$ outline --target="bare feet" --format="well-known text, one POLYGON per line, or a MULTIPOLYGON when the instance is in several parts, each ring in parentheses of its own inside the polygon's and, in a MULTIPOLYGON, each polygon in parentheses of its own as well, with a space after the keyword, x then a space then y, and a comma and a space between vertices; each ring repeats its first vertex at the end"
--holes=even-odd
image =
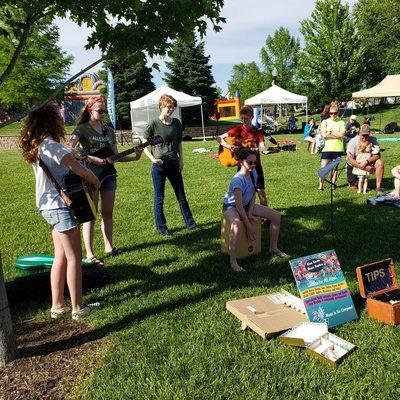
POLYGON ((245 272, 246 270, 238 265, 237 263, 231 263, 231 269, 235 272, 239 273, 241 272, 245 272))
POLYGON ((270 249, 270 253, 271 253, 276 256, 283 259, 287 259, 290 258, 290 255, 289 255, 277 248, 278 249, 270 249))

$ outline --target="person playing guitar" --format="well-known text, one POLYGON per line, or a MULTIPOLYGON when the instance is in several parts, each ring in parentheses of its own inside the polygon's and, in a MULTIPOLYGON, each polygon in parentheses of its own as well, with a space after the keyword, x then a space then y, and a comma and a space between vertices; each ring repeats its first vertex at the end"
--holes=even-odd
POLYGON ((256 127, 252 125, 253 113, 253 108, 250 106, 243 106, 240 110, 240 117, 243 124, 233 128, 227 132, 221 135, 217 139, 221 145, 232 152, 239 149, 241 147, 249 147, 256 152, 256 165, 255 169, 258 176, 257 187, 257 191, 261 206, 262 205, 267 206, 267 200, 265 192, 265 183, 263 170, 260 158, 259 147, 264 148, 265 146, 264 142, 265 140, 264 136, 256 127), (228 144, 232 139, 227 138, 235 138, 235 144, 228 144))
MULTIPOLYGON (((78 123, 68 143, 70 147, 74 148, 79 142, 83 152, 88 168, 92 170, 99 179, 101 183, 100 190, 96 190, 93 194, 93 200, 97 208, 99 197, 99 193, 101 198, 102 230, 104 242, 104 250, 106 255, 114 255, 119 251, 113 245, 113 212, 117 182, 116 177, 116 171, 113 166, 108 163, 106 159, 107 157, 117 153, 117 147, 115 134, 113 129, 103 124, 104 117, 107 112, 106 105, 106 99, 98 96, 89 98, 78 119, 78 123)), ((94 221, 90 221, 83 224, 83 236, 86 253, 86 261, 91 261, 99 265, 103 264, 101 260, 95 257, 93 249, 94 221)), ((141 155, 141 150, 138 150, 134 157, 125 157, 118 161, 134 161, 139 159, 141 155)))

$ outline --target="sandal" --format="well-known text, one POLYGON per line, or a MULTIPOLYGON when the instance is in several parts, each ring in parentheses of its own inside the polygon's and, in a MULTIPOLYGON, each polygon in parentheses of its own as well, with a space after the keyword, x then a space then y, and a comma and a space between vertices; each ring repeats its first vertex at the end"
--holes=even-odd
POLYGON ((236 273, 242 273, 247 271, 243 268, 239 266, 235 267, 232 267, 231 265, 231 270, 236 273))
POLYGON ((283 259, 289 259, 290 257, 291 256, 282 251, 278 249, 276 250, 270 250, 270 253, 273 255, 283 259))
POLYGON ((103 261, 102 260, 97 258, 94 256, 81 260, 85 263, 93 265, 100 267, 103 267, 104 265, 103 261))
POLYGON ((108 256, 115 256, 121 253, 123 251, 115 247, 113 247, 111 251, 107 252, 105 252, 105 255, 108 256))

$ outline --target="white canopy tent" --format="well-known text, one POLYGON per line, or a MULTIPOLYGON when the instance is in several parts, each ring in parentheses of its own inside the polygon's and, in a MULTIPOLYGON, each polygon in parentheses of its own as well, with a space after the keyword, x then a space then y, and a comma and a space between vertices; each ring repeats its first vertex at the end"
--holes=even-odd
POLYGON ((308 100, 307 96, 299 95, 288 91, 282 88, 277 85, 273 84, 272 86, 260 93, 246 100, 245 101, 245 105, 253 105, 251 106, 260 105, 262 110, 262 104, 271 104, 275 105, 282 104, 304 104, 306 107, 306 119, 308 119, 308 100))
POLYGON ((205 140, 204 118, 203 114, 202 101, 201 97, 195 97, 175 90, 170 88, 166 85, 163 85, 152 92, 136 100, 130 102, 130 111, 132 127, 132 131, 142 134, 150 121, 153 119, 158 117, 160 113, 158 104, 161 96, 165 94, 170 95, 177 100, 177 106, 172 116, 182 121, 181 110, 182 107, 188 107, 200 105, 201 113, 203 137, 205 140))
POLYGON ((387 75, 381 82, 374 86, 370 88, 356 92, 352 93, 352 99, 360 98, 364 98, 366 99, 371 98, 394 97, 400 96, 400 75, 387 75))

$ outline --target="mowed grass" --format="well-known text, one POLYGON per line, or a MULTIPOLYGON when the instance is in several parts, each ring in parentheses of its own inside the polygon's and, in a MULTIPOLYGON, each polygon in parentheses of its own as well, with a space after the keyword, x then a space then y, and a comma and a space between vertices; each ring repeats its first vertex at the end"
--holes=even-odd
MULTIPOLYGON (((280 247, 295 257, 335 248, 351 291, 359 316, 358 320, 339 327, 336 334, 356 345, 357 349, 337 369, 306 356, 305 350, 284 345, 275 339, 265 341, 252 331, 241 332, 239 320, 224 309, 228 300, 275 292, 283 288, 296 294, 296 287, 288 263, 267 255, 268 229, 263 225, 263 253, 241 261, 246 273, 238 276, 229 270, 228 256, 220 252, 220 223, 222 198, 234 170, 222 167, 207 154, 192 154, 192 149, 203 146, 217 152, 215 142, 185 142, 185 164, 184 176, 187 195, 198 225, 195 231, 186 231, 170 185, 166 188, 165 212, 173 237, 162 237, 155 233, 152 209, 152 188, 149 162, 145 157, 137 163, 120 163, 115 216, 115 244, 126 251, 122 254, 106 260, 106 268, 111 277, 111 284, 105 288, 88 292, 84 300, 101 301, 103 308, 87 320, 96 329, 95 337, 108 339, 103 358, 94 364, 87 354, 87 368, 92 368, 90 378, 84 381, 76 376, 75 398, 88 399, 391 399, 399 396, 400 346, 399 328, 380 324, 369 317, 365 309, 365 301, 360 298, 355 272, 356 266, 391 256, 399 264, 398 228, 400 210, 389 207, 373 207, 365 203, 366 196, 358 196, 347 188, 344 170, 340 175, 338 189, 334 192, 335 222, 341 238, 322 237, 329 219, 329 190, 317 191, 318 157, 310 155, 300 135, 285 135, 277 138, 297 140, 298 150, 294 153, 284 152, 262 157, 270 205, 283 213, 280 247)), ((26 253, 52 253, 49 228, 34 209, 34 179, 31 167, 25 164, 17 151, 2 151, 0 164, 1 243, 5 276, 8 281, 19 275, 12 269, 15 258, 26 253)), ((34 318, 42 320, 48 318, 49 301, 28 301, 12 311, 14 319, 34 318)), ((390 168, 399 163, 400 143, 381 142, 386 167, 384 188, 392 188, 390 168)), ((95 248, 98 256, 102 256, 102 240, 97 223, 95 248)))

